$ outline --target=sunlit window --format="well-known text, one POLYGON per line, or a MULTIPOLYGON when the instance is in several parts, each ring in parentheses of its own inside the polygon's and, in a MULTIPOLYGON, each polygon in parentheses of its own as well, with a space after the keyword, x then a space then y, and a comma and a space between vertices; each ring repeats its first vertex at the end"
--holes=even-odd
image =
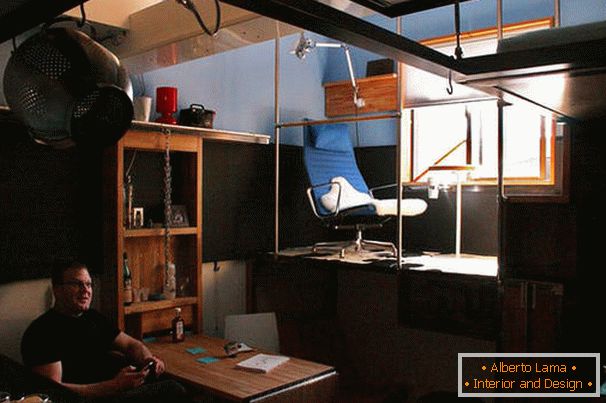
MULTIPOLYGON (((416 182, 426 181, 429 168, 434 165, 471 165, 475 168, 469 180, 481 183, 496 183, 498 160, 498 109, 495 101, 465 103, 417 108, 409 112, 412 124, 410 177, 416 182)), ((529 108, 525 105, 511 105, 504 108, 504 124, 503 165, 506 184, 550 184, 554 182, 555 125, 553 116, 540 114, 536 108, 529 108)), ((494 53, 497 45, 496 28, 488 28, 480 31, 462 33, 462 42, 465 57, 494 53)), ((549 28, 554 21, 549 18, 505 26, 504 37, 517 35, 529 31, 549 28)), ((453 35, 425 40, 421 43, 451 56, 454 51, 455 39, 453 35)))
MULTIPOLYGON (((436 165, 473 165, 475 168, 471 177, 474 180, 495 181, 497 174, 498 155, 497 138, 497 107, 495 101, 419 108, 414 110, 413 125, 413 137, 412 176, 415 181, 424 181, 429 167, 436 165)), ((551 156, 553 152, 553 141, 552 118, 541 115, 534 110, 519 106, 507 106, 504 111, 504 177, 512 182, 516 180, 520 183, 538 181, 545 182, 551 179, 551 156)))

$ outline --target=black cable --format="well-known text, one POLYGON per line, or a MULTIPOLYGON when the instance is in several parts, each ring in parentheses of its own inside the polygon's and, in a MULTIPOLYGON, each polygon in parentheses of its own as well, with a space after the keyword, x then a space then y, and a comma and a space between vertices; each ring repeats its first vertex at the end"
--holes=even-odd
POLYGON ((16 40, 16 37, 12 37, 12 41, 13 51, 14 53, 17 49, 16 40))
POLYGON ((78 27, 81 28, 86 24, 87 20, 85 11, 84 7, 84 3, 81 3, 80 5, 81 19, 77 24, 78 27))
POLYGON ((216 19, 214 28, 212 31, 207 27, 199 13, 195 5, 192 0, 175 0, 186 8, 193 13, 199 24, 206 33, 211 36, 215 35, 218 31, 220 27, 221 19, 221 15, 219 1, 215 0, 216 19))

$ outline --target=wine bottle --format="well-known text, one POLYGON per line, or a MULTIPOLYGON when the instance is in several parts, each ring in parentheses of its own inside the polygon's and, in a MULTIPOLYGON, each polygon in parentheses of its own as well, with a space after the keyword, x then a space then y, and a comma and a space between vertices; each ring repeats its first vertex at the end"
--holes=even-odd
POLYGON ((127 253, 125 251, 123 254, 123 300, 125 305, 129 305, 133 303, 133 298, 132 281, 131 272, 129 268, 128 263, 127 253))

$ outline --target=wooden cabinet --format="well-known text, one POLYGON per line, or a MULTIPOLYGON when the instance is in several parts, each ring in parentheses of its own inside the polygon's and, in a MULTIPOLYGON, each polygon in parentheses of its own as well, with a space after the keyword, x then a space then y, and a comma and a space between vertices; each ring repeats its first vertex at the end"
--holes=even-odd
POLYGON ((104 252, 105 268, 102 281, 102 308, 121 329, 134 336, 140 338, 147 334, 164 331, 169 328, 175 307, 181 307, 186 324, 195 332, 200 332, 202 325, 202 140, 199 135, 175 133, 168 135, 157 129, 130 129, 118 143, 106 152, 104 160, 104 195, 105 217, 104 252), (164 226, 164 158, 167 141, 170 152, 172 206, 180 205, 187 214, 187 225, 170 227, 167 238, 164 226), (148 288, 151 297, 149 301, 134 302, 128 306, 124 306, 123 283, 123 253, 127 254, 134 289, 148 288), (128 228, 125 182, 127 169, 132 178, 133 190, 133 207, 143 207, 144 226, 139 228, 128 228), (176 298, 161 299, 165 277, 165 258, 167 254, 176 267, 176 298))
MULTIPOLYGON (((359 90, 359 97, 363 98, 365 102, 365 106, 357 110, 358 114, 392 111, 397 111, 397 74, 387 74, 356 79, 359 90)), ((350 80, 333 82, 324 84, 325 94, 325 116, 332 117, 356 114, 356 112, 353 101, 353 88, 350 80)))
POLYGON ((501 345, 499 349, 503 352, 558 352, 560 346, 563 288, 563 284, 512 279, 505 280, 502 286, 503 297, 501 345))

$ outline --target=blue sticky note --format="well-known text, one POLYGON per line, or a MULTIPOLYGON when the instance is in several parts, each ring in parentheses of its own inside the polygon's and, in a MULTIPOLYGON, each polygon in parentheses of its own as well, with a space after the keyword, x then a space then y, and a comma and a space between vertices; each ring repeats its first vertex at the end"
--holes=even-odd
POLYGON ((156 341, 156 337, 145 337, 144 339, 143 337, 143 342, 148 343, 154 342, 156 341))
POLYGON ((201 357, 203 358, 199 358, 195 361, 197 361, 204 364, 209 364, 218 361, 218 359, 214 357, 201 357))
POLYGON ((197 354, 201 353, 206 352, 206 349, 205 349, 201 347, 194 347, 190 348, 187 348, 186 351, 191 354, 197 354))

